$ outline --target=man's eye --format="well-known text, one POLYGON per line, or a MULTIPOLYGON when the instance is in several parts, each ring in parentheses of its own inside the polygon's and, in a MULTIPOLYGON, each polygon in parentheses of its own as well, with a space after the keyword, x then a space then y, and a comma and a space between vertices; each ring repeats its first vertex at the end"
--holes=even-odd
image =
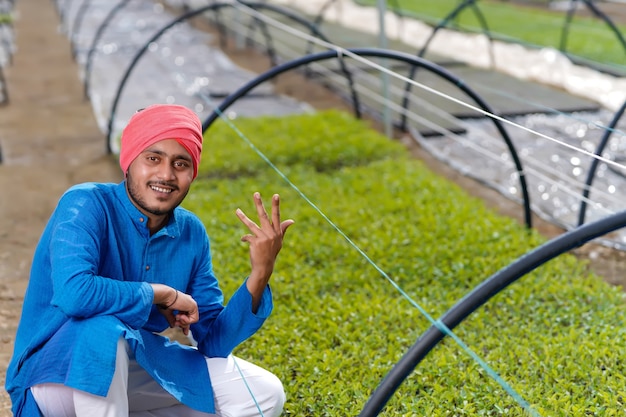
POLYGON ((184 161, 177 161, 176 163, 175 161, 175 166, 179 168, 185 168, 189 167, 189 166, 188 162, 184 161))

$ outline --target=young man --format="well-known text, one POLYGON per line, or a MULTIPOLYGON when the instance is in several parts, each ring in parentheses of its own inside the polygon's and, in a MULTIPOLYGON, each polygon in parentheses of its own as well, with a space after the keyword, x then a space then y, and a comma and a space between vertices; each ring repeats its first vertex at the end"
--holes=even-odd
POLYGON ((179 207, 197 174, 202 146, 202 127, 197 115, 185 107, 174 105, 154 105, 135 113, 122 133, 120 163, 126 179, 120 184, 87 183, 72 187, 61 197, 36 249, 12 359, 7 372, 6 387, 12 398, 14 416, 94 417, 149 416, 279 416, 285 400, 281 382, 271 373, 231 355, 231 351, 259 329, 272 310, 272 297, 268 284, 286 230, 294 221, 280 221, 278 195, 273 195, 271 213, 267 215, 258 192, 253 198, 260 221, 258 226, 240 210, 235 213, 251 232, 241 238, 250 245, 251 273, 226 305, 212 268, 209 241, 203 225, 195 215, 179 207), (197 346, 184 346, 157 334, 168 327, 179 327, 197 341, 197 346))

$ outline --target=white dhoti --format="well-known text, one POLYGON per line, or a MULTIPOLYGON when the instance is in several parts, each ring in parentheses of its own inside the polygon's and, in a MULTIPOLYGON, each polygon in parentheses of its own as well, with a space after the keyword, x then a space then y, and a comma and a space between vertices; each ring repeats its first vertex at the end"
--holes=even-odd
POLYGON ((154 379, 129 356, 127 342, 120 338, 117 351, 115 372, 107 397, 97 396, 59 384, 47 383, 34 386, 31 391, 44 417, 205 417, 209 416, 230 417, 242 417, 253 416, 276 417, 281 414, 285 400, 283 387, 279 379, 271 373, 253 364, 230 355, 226 358, 206 358, 214 396, 216 413, 210 414, 196 411, 182 404, 161 387, 154 379))

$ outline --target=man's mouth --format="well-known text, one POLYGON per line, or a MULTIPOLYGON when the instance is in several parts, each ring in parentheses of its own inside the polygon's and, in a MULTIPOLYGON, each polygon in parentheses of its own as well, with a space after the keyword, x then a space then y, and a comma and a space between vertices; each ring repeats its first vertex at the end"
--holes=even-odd
POLYGON ((158 185, 150 184, 149 187, 153 190, 157 192, 162 193, 168 194, 173 192, 174 190, 175 192, 175 187, 166 187, 158 185))

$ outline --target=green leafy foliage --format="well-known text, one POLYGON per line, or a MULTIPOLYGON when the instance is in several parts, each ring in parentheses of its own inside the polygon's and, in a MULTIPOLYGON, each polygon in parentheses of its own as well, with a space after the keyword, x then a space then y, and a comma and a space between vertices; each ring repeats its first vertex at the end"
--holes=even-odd
MULTIPOLYGON (((334 171, 344 166, 364 165, 374 160, 401 155, 402 149, 382 139, 372 131, 364 131, 361 125, 350 125, 346 122, 351 118, 348 114, 335 113, 333 118, 325 119, 313 118, 306 116, 295 116, 291 118, 273 118, 254 126, 254 136, 264 141, 256 146, 261 148, 264 155, 274 163, 285 166, 295 165, 305 163, 317 171, 334 171), (336 131, 332 123, 342 123, 345 127, 340 138, 333 137, 336 131), (285 151, 285 140, 289 142, 288 152, 285 151), (280 135, 282 140, 275 140, 274 135, 280 135)), ((200 167, 201 175, 211 177, 255 176, 259 171, 267 169, 267 163, 250 148, 234 147, 231 143, 244 143, 237 133, 226 122, 220 121, 207 133, 207 144, 211 153, 204 157, 200 167)))
MULTIPOLYGON (((349 115, 333 111, 314 115, 236 120, 240 135, 222 121, 207 130, 200 175, 184 204, 202 218, 211 237, 214 267, 227 297, 240 285, 249 270, 247 246, 238 239, 248 231, 233 213, 238 207, 256 220, 251 194, 259 190, 267 203, 272 193, 280 193, 282 217, 297 221, 289 230, 272 279, 275 310, 262 329, 234 353, 271 370, 282 379, 288 397, 285 416, 356 416, 385 375, 431 324, 422 311, 435 320, 485 279, 544 242, 542 237, 510 219, 500 216, 453 184, 429 171, 420 161, 411 158, 402 146, 384 137, 349 115), (275 165, 270 167, 242 137, 246 138, 275 165)), ((493 298, 455 329, 455 333, 542 416, 615 416, 624 414, 626 363, 623 358, 625 312, 622 292, 587 271, 584 263, 569 255, 562 255, 530 273, 493 298)), ((455 342, 448 337, 431 352, 393 396, 381 416, 528 416, 520 404, 455 342)))

